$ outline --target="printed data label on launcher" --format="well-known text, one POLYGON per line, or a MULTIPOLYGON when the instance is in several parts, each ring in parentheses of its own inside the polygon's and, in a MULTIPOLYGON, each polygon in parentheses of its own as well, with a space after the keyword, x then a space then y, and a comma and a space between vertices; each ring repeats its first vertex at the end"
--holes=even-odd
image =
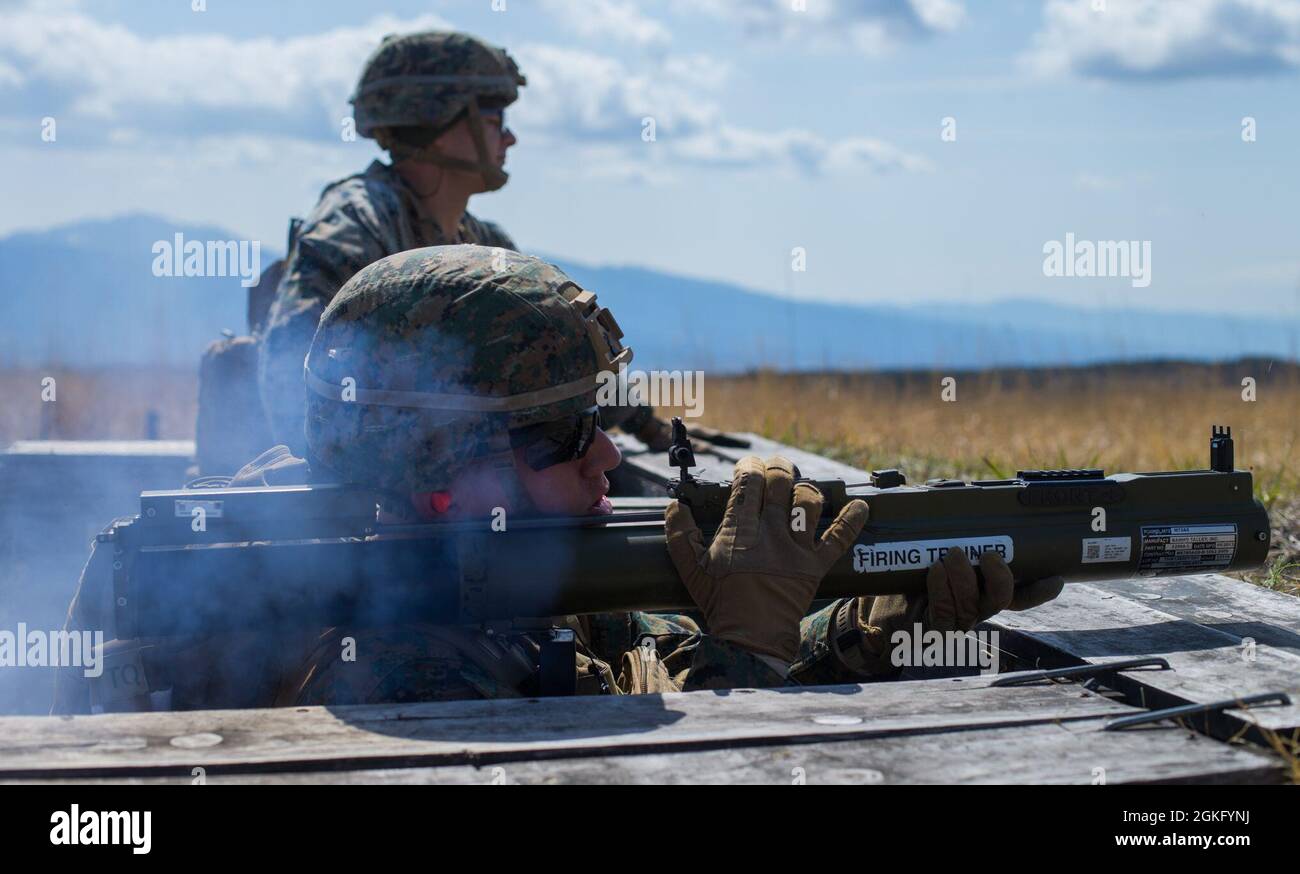
POLYGON ((1236 554, 1237 524, 1203 524, 1178 526, 1142 526, 1141 531, 1141 548, 1139 572, 1149 574, 1188 571, 1201 572, 1227 568, 1236 554))

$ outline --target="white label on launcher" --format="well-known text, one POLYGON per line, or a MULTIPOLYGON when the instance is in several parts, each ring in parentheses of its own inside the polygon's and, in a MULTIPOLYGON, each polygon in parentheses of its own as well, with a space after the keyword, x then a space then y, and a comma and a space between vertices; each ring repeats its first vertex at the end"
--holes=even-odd
POLYGON ((1081 563, 1093 563, 1126 562, 1131 559, 1131 537, 1109 537, 1105 538, 1083 538, 1082 543, 1082 552, 1081 563))
POLYGON ((856 544, 853 549, 853 569, 859 573, 873 573, 927 568, 946 554, 948 550, 956 548, 962 549, 973 564, 977 564, 982 553, 991 550, 997 553, 1008 562, 1012 561, 1014 556, 1013 538, 1003 535, 994 535, 985 537, 944 539, 920 541, 892 542, 872 544, 856 544))

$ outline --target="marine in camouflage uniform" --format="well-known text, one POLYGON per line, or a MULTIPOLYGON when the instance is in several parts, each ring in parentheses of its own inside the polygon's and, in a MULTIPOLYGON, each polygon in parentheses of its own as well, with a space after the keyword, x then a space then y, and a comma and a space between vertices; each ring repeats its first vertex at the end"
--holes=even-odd
MULTIPOLYGON (((410 516, 408 497, 454 493, 457 472, 472 465, 491 467, 510 482, 520 434, 594 409, 597 374, 631 360, 615 321, 560 270, 537 259, 509 252, 503 259, 475 247, 455 246, 409 252, 383 259, 357 274, 326 309, 307 359, 307 439, 310 476, 365 484, 393 497, 384 507, 389 513, 410 516)), ((281 684, 277 704, 334 704, 537 695, 541 647, 548 630, 455 628, 412 624, 389 629, 327 629, 299 668, 281 684)), ((798 624, 822 575, 852 541, 866 516, 860 501, 821 543, 809 548, 806 578, 792 584, 806 600, 789 615, 789 641, 779 644, 702 631, 697 616, 640 613, 552 618, 556 626, 575 632, 577 693, 610 694, 793 683, 788 666, 796 653, 798 624)), ((283 482, 283 450, 255 461, 237 477, 240 484, 283 482), (278 479, 265 479, 263 469, 276 471, 278 479)), ((529 489, 516 479, 505 487, 512 507, 535 510, 529 489)), ((830 651, 809 644, 810 663, 828 658, 830 651)), ((696 598, 711 604, 726 599, 714 591, 696 598)))
MULTIPOLYGON (((795 483, 789 461, 749 457, 739 462, 727 514, 707 550, 687 508, 671 503, 666 516, 667 549, 700 611, 694 615, 634 613, 557 618, 520 627, 454 627, 417 623, 374 629, 331 628, 292 639, 221 635, 201 640, 124 642, 114 657, 142 664, 152 693, 170 686, 173 709, 310 704, 352 704, 534 695, 540 693, 542 650, 553 626, 573 632, 576 641, 573 690, 582 695, 863 681, 891 677, 887 635, 918 620, 933 628, 968 627, 1005 607, 1032 607, 1032 597, 1013 603, 1009 570, 990 552, 981 591, 960 549, 931 569, 926 596, 844 599, 806 616, 820 578, 858 535, 867 515, 865 503, 851 502, 819 541, 790 529, 792 505, 819 517, 821 496, 809 483, 795 483)), ((596 374, 631 360, 614 317, 556 267, 513 252, 500 259, 479 246, 432 247, 388 257, 360 271, 327 307, 307 358, 308 459, 295 458, 284 445, 266 452, 238 474, 235 486, 354 481, 381 493, 386 521, 425 520, 449 512, 465 471, 487 469, 500 481, 512 512, 536 512, 537 490, 526 478, 563 464, 581 464, 604 435, 575 427, 594 411, 596 374)), ((111 552, 93 552, 69 612, 67 628, 111 630, 111 552)), ((54 712, 88 712, 95 703, 107 709, 149 709, 148 695, 98 694, 76 669, 61 672, 54 712)))
MULTIPOLYGON (((301 454, 303 446, 303 404, 302 363, 321 313, 343 284, 364 266, 396 252, 437 245, 464 243, 514 250, 514 241, 497 226, 465 212, 457 228, 441 228, 406 179, 392 165, 374 161, 365 172, 331 183, 290 243, 285 274, 278 287, 260 347, 257 381, 274 438, 301 454)), ((377 140, 395 162, 414 161, 482 174, 487 191, 502 188, 508 175, 491 160, 484 145, 482 112, 502 109, 515 101, 525 80, 512 58, 503 50, 461 33, 429 32, 387 37, 367 62, 352 101, 358 134, 377 140), (467 118, 479 158, 473 163, 441 153, 432 141, 461 118, 467 118)))
MULTIPOLYGON (((496 263, 481 250, 460 246, 411 252, 385 259, 356 275, 325 312, 308 358, 308 448, 311 470, 330 479, 361 482, 395 496, 389 511, 407 514, 427 496, 455 492, 457 471, 477 464, 520 473, 517 435, 592 409, 596 374, 630 359, 616 322, 588 294, 552 265, 515 253, 496 263), (343 400, 347 376, 354 382, 352 401, 343 400)), ((810 483, 796 483, 788 460, 747 458, 739 462, 726 517, 707 548, 686 507, 671 503, 665 516, 668 552, 700 611, 690 614, 637 613, 552 617, 554 625, 575 633, 577 694, 613 694, 874 681, 899 675, 889 658, 890 635, 919 621, 929 628, 966 630, 1004 608, 1023 609, 1059 593, 1059 579, 1023 587, 1014 595, 1010 569, 990 552, 982 565, 986 584, 980 588, 963 551, 955 550, 931 569, 923 595, 841 600, 808 613, 820 579, 856 538, 868 516, 865 502, 851 501, 822 535, 791 530, 791 507, 804 507, 806 518, 820 518, 822 497, 810 483)), ((325 629, 300 666, 284 675, 277 704, 350 704, 536 695, 547 629, 471 628, 410 624, 392 629, 325 629)), ((241 473, 241 483, 283 482, 284 453, 266 455, 241 473)), ((530 488, 516 481, 508 491, 514 507, 530 508, 530 488)))

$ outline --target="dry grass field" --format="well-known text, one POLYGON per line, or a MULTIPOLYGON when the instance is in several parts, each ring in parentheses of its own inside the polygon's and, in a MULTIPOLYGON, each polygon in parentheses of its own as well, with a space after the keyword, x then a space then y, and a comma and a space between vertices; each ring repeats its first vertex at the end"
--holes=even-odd
POLYGON ((1233 427, 1237 467, 1254 472, 1257 497, 1269 508, 1275 530, 1269 567, 1248 578, 1284 592, 1300 593, 1300 367, 1284 362, 1248 361, 1225 365, 1153 364, 1053 370, 886 374, 762 374, 704 379, 704 424, 724 429, 755 432, 868 469, 898 466, 914 483, 935 477, 1000 477, 1029 468, 1103 467, 1108 473, 1207 468, 1211 424, 1227 424, 1233 427), (955 401, 940 400, 945 376, 955 379, 955 401), (1242 380, 1255 379, 1255 401, 1244 400, 1242 380))
POLYGON ((163 369, 124 367, 101 370, 73 370, 55 367, 32 370, 0 370, 0 395, 5 401, 0 407, 0 446, 21 439, 140 439, 146 436, 146 418, 150 410, 158 414, 158 437, 162 439, 192 439, 197 408, 197 366, 192 369, 163 369), (52 378, 55 404, 42 401, 45 380, 52 378))
MULTIPOLYGON (((1275 526, 1270 565, 1250 579, 1279 590, 1300 594, 1300 428, 1300 365, 1278 361, 1245 361, 1222 365, 1148 364, 1065 369, 935 373, 757 374, 704 378, 704 425, 755 432, 866 468, 900 467, 913 483, 934 477, 1001 477, 1021 468, 1103 467, 1109 472, 1205 468, 1211 423, 1233 426, 1237 466, 1254 471, 1257 496, 1268 506, 1275 526), (955 379, 955 401, 940 399, 945 376, 955 379), (1255 380, 1255 401, 1243 400, 1243 379, 1255 380)), ((69 439, 140 438, 148 411, 158 412, 160 438, 192 438, 196 406, 195 372, 121 368, 105 372, 49 371, 0 371, 0 443, 44 435, 69 439), (58 404, 41 403, 42 378, 55 377, 58 404)))

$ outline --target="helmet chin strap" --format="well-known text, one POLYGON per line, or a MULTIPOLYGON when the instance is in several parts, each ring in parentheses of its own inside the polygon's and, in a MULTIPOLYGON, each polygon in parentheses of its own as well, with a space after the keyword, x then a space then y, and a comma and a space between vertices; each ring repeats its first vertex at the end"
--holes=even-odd
POLYGON ((512 510, 521 514, 530 516, 538 514, 539 510, 531 498, 519 477, 515 463, 513 450, 509 450, 487 459, 498 476, 497 476, 512 510))
MULTIPOLYGON (((513 449, 473 459, 473 470, 468 481, 469 490, 474 492, 476 485, 475 481, 478 477, 490 476, 494 485, 500 492, 509 512, 527 516, 535 515, 539 512, 519 477, 515 466, 513 449)), ((455 508, 457 482, 464 487, 466 482, 458 480, 451 483, 446 490, 416 493, 418 506, 423 510, 427 498, 435 517, 455 508)))
MULTIPOLYGON (((411 493, 404 497, 390 492, 383 495, 387 500, 381 501, 381 522, 414 521, 437 519, 455 508, 456 494, 453 482, 447 489, 411 493)), ((526 516, 536 515, 540 512, 520 480, 510 451, 476 459, 481 473, 490 473, 502 493, 503 502, 507 505, 508 512, 526 516)))
POLYGON ((395 160, 410 160, 419 161, 450 169, 455 169, 478 174, 482 177, 486 191, 500 190, 506 183, 510 175, 493 163, 488 155, 482 119, 476 98, 471 98, 467 110, 470 134, 475 146, 477 161, 471 161, 447 155, 432 142, 422 147, 414 148, 404 148, 387 138, 379 144, 390 152, 395 160))

